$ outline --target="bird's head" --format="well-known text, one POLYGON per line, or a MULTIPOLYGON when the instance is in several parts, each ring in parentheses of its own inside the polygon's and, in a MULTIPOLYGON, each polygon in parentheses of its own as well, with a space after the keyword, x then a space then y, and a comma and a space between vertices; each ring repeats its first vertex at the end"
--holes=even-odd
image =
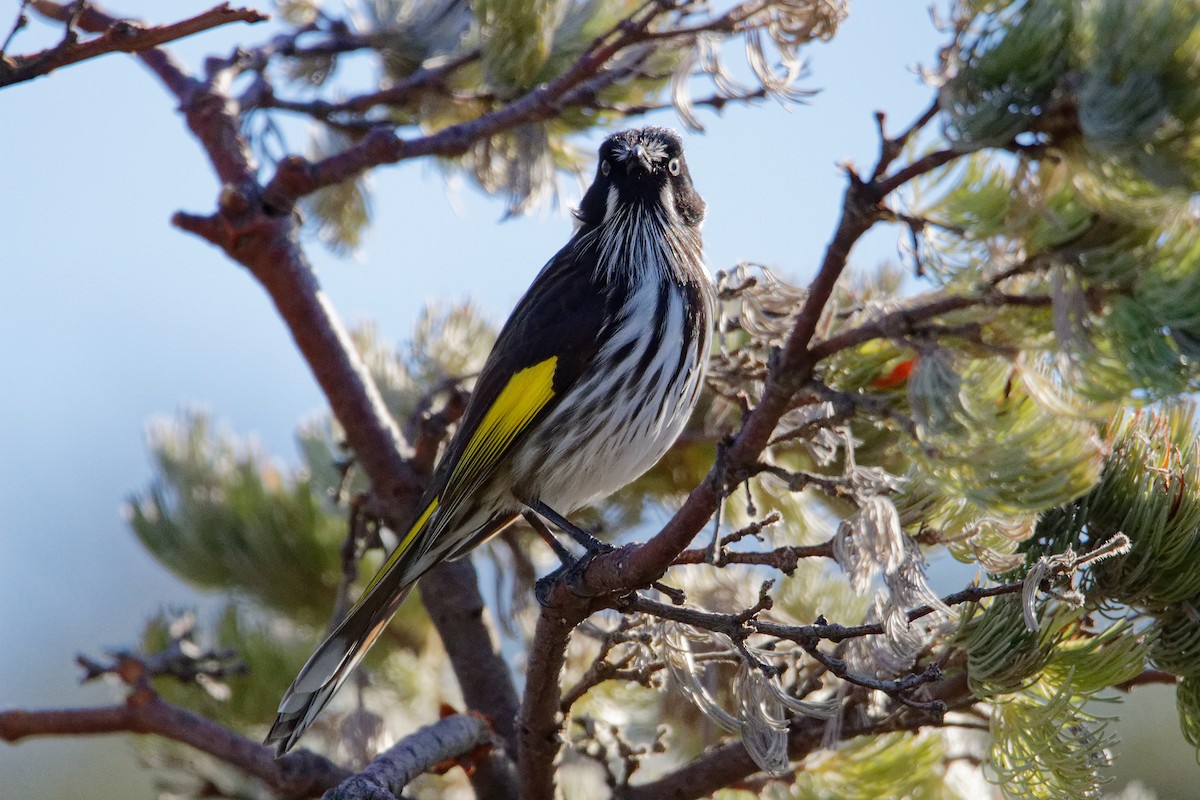
POLYGON ((683 153, 682 141, 674 131, 659 126, 627 130, 612 134, 601 144, 595 178, 576 213, 585 228, 601 224, 620 208, 637 204, 647 207, 661 207, 669 216, 672 211, 683 225, 699 227, 704 218, 705 204, 694 189, 683 153))

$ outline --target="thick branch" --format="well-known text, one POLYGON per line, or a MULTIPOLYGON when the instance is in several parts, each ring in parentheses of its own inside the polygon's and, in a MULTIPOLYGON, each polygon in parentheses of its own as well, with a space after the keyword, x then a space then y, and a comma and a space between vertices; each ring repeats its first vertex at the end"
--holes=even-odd
MULTIPOLYGON (((382 500, 391 527, 402 529, 423 485, 401 450, 402 440, 376 388, 342 324, 324 297, 297 241, 296 221, 291 217, 256 216, 228 240, 222 218, 197 218, 176 214, 176 225, 219 240, 232 258, 246 265, 269 293, 326 396, 374 490, 382 500)), ((467 562, 456 562, 432 571, 422 579, 420 588, 427 607, 443 641, 468 705, 492 718, 510 750, 515 750, 512 726, 517 707, 516 693, 506 664, 499 655, 485 617, 473 567, 467 562)), ((505 798, 513 795, 503 757, 498 754, 481 763, 473 777, 482 797, 505 798)))
MULTIPOLYGON (((190 18, 167 25, 147 27, 135 20, 110 20, 102 28, 97 37, 81 42, 70 32, 65 40, 57 46, 26 56, 8 56, 0 60, 0 87, 22 82, 47 74, 56 69, 107 54, 117 52, 136 53, 201 32, 235 22, 257 23, 270 18, 253 9, 233 8, 226 2, 190 18)), ((29 6, 51 19, 67 22, 72 14, 69 6, 44 0, 33 0, 29 6)))
MULTIPOLYGON (((327 303, 297 241, 296 221, 291 217, 254 216, 236 234, 223 225, 227 220, 176 215, 176 225, 220 242, 232 258, 246 265, 270 294, 330 404, 385 511, 389 525, 402 530, 423 486, 420 477, 402 454, 403 441, 365 367, 332 307, 327 303)), ((422 578, 420 588, 425 605, 443 641, 468 706, 489 716, 511 753, 516 750, 513 726, 518 704, 509 669, 499 653, 483 610, 483 603, 471 563, 462 561, 440 566, 422 578)), ((481 798, 508 798, 515 793, 503 754, 498 752, 481 761, 472 777, 481 798)))
POLYGON ((273 217, 251 213, 248 198, 235 196, 228 189, 223 199, 227 212, 235 212, 235 218, 200 218, 178 213, 173 220, 177 226, 219 243, 230 257, 246 266, 270 296, 327 399, 358 462, 391 512, 388 523, 402 528, 424 485, 404 457, 407 448, 379 393, 340 319, 322 292, 315 275, 297 241, 297 222, 289 216, 273 217), (245 228, 231 228, 228 222, 244 222, 245 228), (236 212, 246 207, 245 216, 236 212))
POLYGON ((818 359, 811 354, 809 346, 853 246, 881 215, 878 196, 852 171, 848 171, 849 184, 843 199, 843 213, 791 333, 778 359, 769 372, 762 397, 725 453, 724 463, 718 463, 707 480, 692 492, 685 503, 660 532, 643 544, 626 547, 596 559, 585 574, 587 590, 598 594, 647 585, 658 578, 686 547, 715 511, 724 494, 726 470, 744 468, 756 462, 797 390, 810 379, 818 359))
MULTIPOLYGON (((271 297, 328 400, 376 494, 382 499, 388 523, 399 528, 406 524, 423 483, 404 457, 406 446, 345 329, 324 296, 298 241, 299 220, 264 205, 255 167, 233 103, 216 77, 203 82, 191 76, 162 49, 150 48, 137 55, 177 98, 188 123, 223 185, 219 212, 210 218, 177 213, 174 224, 221 247, 231 258, 247 267, 271 297)), ((509 682, 507 691, 491 693, 498 703, 475 709, 498 721, 515 719, 516 708, 509 670, 497 659, 482 659, 478 654, 494 652, 493 638, 479 612, 478 588, 465 592, 460 581, 440 593, 447 598, 434 615, 461 685, 509 682)), ((82 30, 106 30, 115 20, 89 4, 76 21, 82 30)), ((434 571, 425 578, 426 590, 455 571, 434 571)), ((483 766, 476 777, 504 787, 503 777, 489 775, 483 766)), ((44 3, 48 10, 63 9, 58 4, 44 3)))
POLYGON ((124 704, 104 707, 54 710, 19 710, 0 712, 0 738, 8 742, 16 742, 29 737, 124 733, 153 734, 186 744, 210 755, 262 781, 281 797, 290 798, 310 797, 338 784, 348 776, 349 772, 318 755, 302 750, 277 761, 272 750, 195 713, 169 704, 146 687, 133 692, 124 704))
POLYGON ((518 734, 519 756, 518 764, 524 800, 554 800, 556 793, 554 762, 561 747, 562 718, 559 713, 562 691, 560 679, 572 631, 591 611, 586 605, 571 604, 569 608, 543 607, 537 623, 528 659, 526 684, 520 712, 518 734))
POLYGON ((469 708, 501 710, 506 713, 491 717, 492 727, 511 756, 516 757, 516 713, 520 702, 513 682, 506 679, 510 671, 492 635, 486 605, 479 589, 477 573, 470 559, 462 559, 441 564, 419 583, 421 599, 438 630, 451 629, 465 618, 489 633, 488 648, 483 650, 481 640, 473 636, 443 636, 443 643, 453 664, 473 664, 471 680, 459 681, 463 698, 469 708))
POLYGON ((474 750, 491 745, 491 732, 484 718, 472 715, 454 715, 420 729, 375 758, 363 771, 351 777, 323 796, 325 800, 393 800, 400 797, 404 787, 422 774, 451 759, 458 759, 474 750))

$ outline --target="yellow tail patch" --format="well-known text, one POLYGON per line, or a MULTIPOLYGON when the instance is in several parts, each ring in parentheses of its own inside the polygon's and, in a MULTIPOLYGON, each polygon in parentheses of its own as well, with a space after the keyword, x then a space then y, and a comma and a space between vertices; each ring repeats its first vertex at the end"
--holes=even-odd
POLYGON ((360 599, 355 608, 367 597, 407 550, 428 521, 430 517, 439 505, 439 500, 435 497, 417 519, 362 593, 360 599))

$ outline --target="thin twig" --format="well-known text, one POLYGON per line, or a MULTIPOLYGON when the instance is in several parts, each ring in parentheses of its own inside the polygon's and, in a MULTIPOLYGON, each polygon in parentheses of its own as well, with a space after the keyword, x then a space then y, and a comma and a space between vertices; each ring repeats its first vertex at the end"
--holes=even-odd
MULTIPOLYGON (((764 620, 754 616, 715 613, 691 608, 672 606, 635 595, 622 600, 622 607, 732 637, 740 635, 743 628, 748 627, 755 632, 802 644, 819 640, 838 642, 860 637, 885 634, 883 623, 868 623, 852 626, 829 623, 822 618, 810 625, 787 625, 764 620)), ((1021 592, 1024 587, 1023 580, 991 587, 972 586, 946 596, 941 601, 947 606, 978 602, 988 597, 1021 592)), ((907 619, 911 622, 935 612, 935 607, 924 605, 907 611, 907 619)))
POLYGON ((881 196, 885 196, 912 180, 944 165, 957 158, 961 157, 965 153, 951 149, 945 149, 932 152, 915 161, 908 164, 891 175, 880 179, 873 184, 875 189, 881 196))
POLYGON ((852 671, 844 660, 823 652, 813 640, 801 645, 804 650, 832 674, 850 683, 869 689, 879 691, 898 697, 920 686, 940 680, 943 676, 941 670, 933 663, 920 673, 912 673, 897 679, 887 680, 875 678, 852 671))
POLYGON ((1005 294, 991 289, 974 294, 939 295, 914 305, 884 314, 864 322, 857 326, 839 332, 812 346, 812 355, 823 359, 843 350, 880 338, 898 338, 914 331, 922 324, 942 315, 975 307, 1014 306, 1030 306, 1043 307, 1053 304, 1053 298, 1047 295, 1025 295, 1005 294))
POLYGON ((381 89, 337 101, 316 100, 304 102, 283 99, 272 94, 262 99, 261 107, 276 108, 306 115, 324 121, 343 114, 363 114, 377 107, 402 107, 412 102, 413 97, 423 90, 443 85, 454 72, 479 59, 480 50, 471 50, 431 67, 422 67, 403 80, 381 89))
POLYGON ((1179 677, 1171 673, 1162 670, 1148 669, 1128 680, 1113 686, 1117 690, 1128 693, 1138 686, 1151 685, 1172 685, 1178 683, 1179 677))
MULTIPOLYGON (((136 53, 201 32, 236 22, 256 23, 267 20, 267 16, 253 9, 233 8, 227 3, 223 3, 193 17, 171 24, 147 27, 133 20, 113 20, 95 37, 82 42, 69 35, 60 45, 30 55, 5 57, 0 63, 0 87, 27 81, 47 74, 59 68, 115 52, 136 53)), ((28 4, 39 13, 52 19, 69 22, 71 17, 80 13, 71 11, 73 6, 41 0, 33 0, 28 4)))
MULTIPOLYGON (((810 558, 833 558, 832 540, 820 544, 803 546, 782 546, 769 551, 727 551, 722 554, 721 565, 732 564, 771 566, 789 575, 793 574, 801 559, 810 558)), ((690 549, 682 552, 675 561, 675 565, 707 563, 708 549, 690 549)))
POLYGON ((931 122, 941 108, 936 98, 910 126, 910 127, 894 138, 887 137, 885 129, 885 116, 883 112, 877 111, 875 117, 881 145, 880 157, 871 174, 870 181, 878 181, 901 153, 913 136, 931 122))
POLYGON ((8 67, 8 63, 5 59, 5 54, 16 34, 28 25, 28 17, 26 13, 30 0, 21 0, 16 19, 11 29, 2 44, 0 44, 0 64, 4 64, 8 67))

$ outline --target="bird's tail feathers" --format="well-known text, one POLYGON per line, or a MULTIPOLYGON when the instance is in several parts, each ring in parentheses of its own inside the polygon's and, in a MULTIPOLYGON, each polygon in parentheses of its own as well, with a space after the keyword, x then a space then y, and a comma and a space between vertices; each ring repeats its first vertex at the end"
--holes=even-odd
POLYGON ((314 652, 281 700, 277 716, 263 743, 276 746, 277 757, 291 749, 358 664, 382 632, 420 575, 419 564, 423 548, 412 545, 426 525, 438 504, 435 498, 413 525, 365 590, 362 596, 337 627, 314 652))

